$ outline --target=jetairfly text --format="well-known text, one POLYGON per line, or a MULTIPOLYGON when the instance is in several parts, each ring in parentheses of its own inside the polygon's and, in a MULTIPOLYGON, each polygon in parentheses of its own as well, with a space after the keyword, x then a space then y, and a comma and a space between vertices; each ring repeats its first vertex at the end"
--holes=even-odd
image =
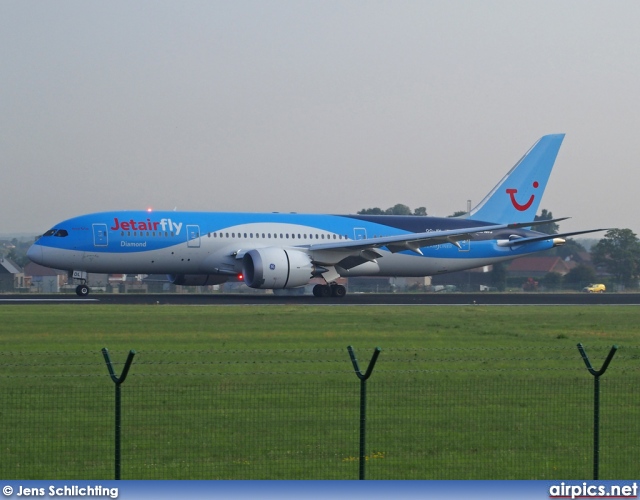
POLYGON ((120 230, 127 231, 133 230, 134 231, 173 231, 177 236, 180 232, 183 224, 182 222, 175 223, 170 219, 162 219, 159 221, 152 221, 148 219, 145 221, 136 221, 132 219, 128 221, 121 221, 117 218, 114 218, 114 225, 110 229, 114 231, 120 230))

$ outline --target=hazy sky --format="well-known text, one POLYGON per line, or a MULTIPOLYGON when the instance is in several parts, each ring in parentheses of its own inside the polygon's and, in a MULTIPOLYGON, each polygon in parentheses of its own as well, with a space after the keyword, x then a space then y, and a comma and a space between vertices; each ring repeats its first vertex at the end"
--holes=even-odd
POLYGON ((402 0, 190 1, 50 1, 0 0, 0 232, 42 232, 63 219, 84 213, 116 209, 160 209, 234 211, 353 213, 363 208, 402 204, 427 207, 428 214, 446 216, 479 202, 540 136, 561 131, 567 134, 541 205, 558 217, 573 217, 559 226, 564 231, 603 227, 629 228, 640 235, 636 203, 640 190, 640 1, 454 1, 402 0))

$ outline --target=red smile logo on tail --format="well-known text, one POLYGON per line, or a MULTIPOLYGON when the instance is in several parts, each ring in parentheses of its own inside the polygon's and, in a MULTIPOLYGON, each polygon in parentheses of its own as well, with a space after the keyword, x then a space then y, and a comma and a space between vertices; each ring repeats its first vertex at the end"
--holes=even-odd
MULTIPOLYGON (((511 201, 514 207, 519 211, 526 211, 532 204, 534 200, 535 196, 532 194, 529 199, 525 204, 521 204, 516 200, 515 195, 517 193, 517 189, 510 188, 505 191, 510 195, 511 201)), ((536 180, 533 183, 533 188, 536 189, 538 188, 539 184, 536 180)))

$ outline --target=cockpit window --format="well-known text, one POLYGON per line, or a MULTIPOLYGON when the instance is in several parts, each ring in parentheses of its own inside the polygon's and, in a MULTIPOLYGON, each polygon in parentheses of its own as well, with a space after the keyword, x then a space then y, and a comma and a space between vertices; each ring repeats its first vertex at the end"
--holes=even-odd
POLYGON ((61 229, 49 229, 43 236, 45 237, 50 236, 62 237, 66 237, 69 235, 68 234, 67 230, 61 229))

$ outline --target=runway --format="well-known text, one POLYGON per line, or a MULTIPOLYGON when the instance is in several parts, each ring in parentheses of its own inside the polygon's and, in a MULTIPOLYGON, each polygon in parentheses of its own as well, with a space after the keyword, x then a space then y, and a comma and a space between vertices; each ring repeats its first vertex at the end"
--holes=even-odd
POLYGON ((211 305, 357 305, 364 306, 387 305, 578 305, 640 305, 640 293, 615 293, 605 294, 567 293, 416 293, 374 294, 352 293, 341 299, 337 298, 322 299, 307 295, 295 296, 264 294, 231 294, 213 293, 211 294, 93 294, 83 298, 68 294, 10 294, 0 295, 0 305, 71 304, 88 305, 184 305, 198 306, 211 305))

